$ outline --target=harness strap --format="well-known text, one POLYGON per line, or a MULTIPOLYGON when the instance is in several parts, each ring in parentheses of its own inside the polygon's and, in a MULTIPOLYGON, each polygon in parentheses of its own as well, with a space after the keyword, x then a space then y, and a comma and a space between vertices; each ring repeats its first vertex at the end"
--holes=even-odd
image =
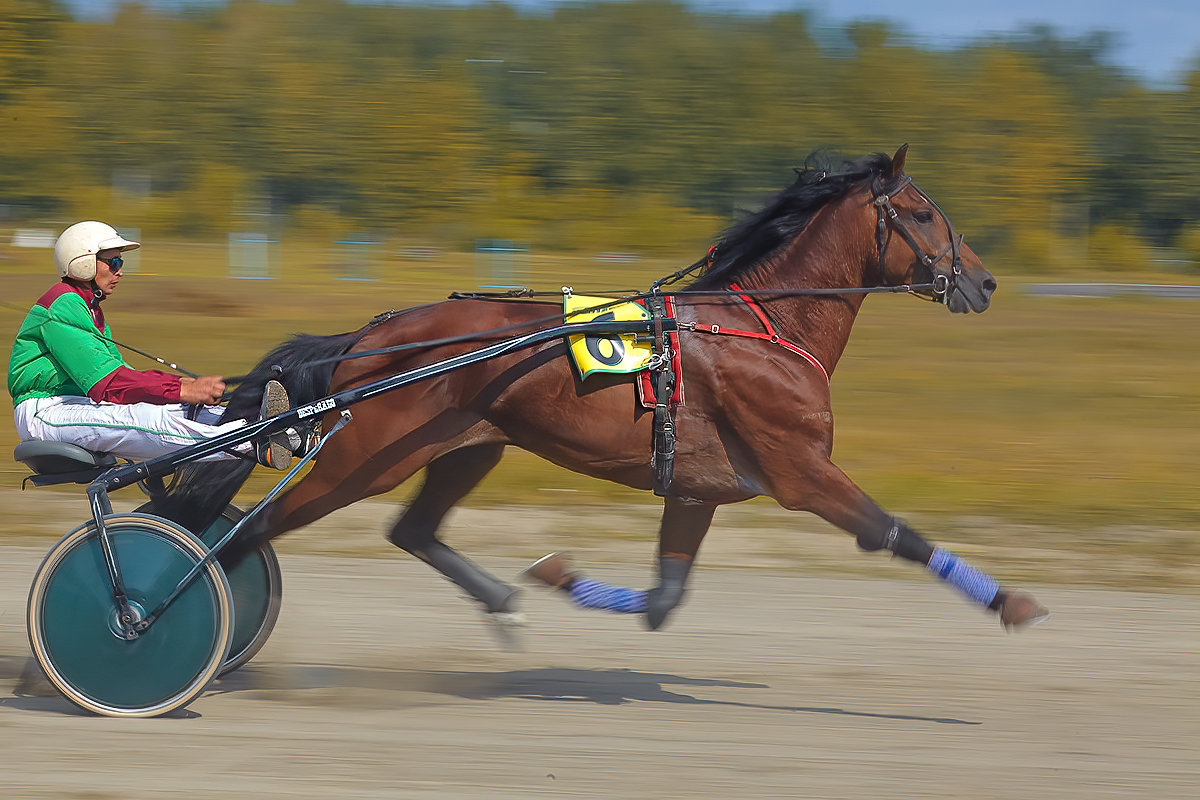
POLYGON ((697 322, 694 331, 722 335, 731 335, 764 340, 782 347, 800 356, 819 370, 827 383, 829 379, 828 372, 818 359, 807 350, 779 336, 773 325, 763 309, 751 296, 744 294, 736 284, 730 283, 730 289, 736 293, 756 315, 765 328, 765 332, 755 332, 722 327, 716 324, 704 325, 697 322))
POLYGON ((670 401, 675 389, 675 376, 672 360, 673 356, 669 338, 664 330, 663 322, 668 315, 667 301, 659 292, 652 292, 646 300, 646 306, 651 313, 654 327, 654 353, 657 364, 652 368, 655 399, 653 426, 653 450, 652 459, 655 471, 654 493, 659 496, 668 496, 673 479, 676 436, 674 421, 670 406, 670 401))

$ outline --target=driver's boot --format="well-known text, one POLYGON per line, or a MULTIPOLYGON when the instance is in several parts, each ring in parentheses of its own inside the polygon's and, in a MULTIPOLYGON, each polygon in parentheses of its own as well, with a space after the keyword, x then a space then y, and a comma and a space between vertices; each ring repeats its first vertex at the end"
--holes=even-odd
MULTIPOLYGON (((289 429, 272 434, 256 443, 256 459, 261 465, 280 470, 288 470, 295 451, 302 443, 300 435, 293 429, 289 429)), ((286 389, 279 381, 272 379, 266 383, 260 409, 259 421, 283 414, 290 409, 290 402, 286 389)))

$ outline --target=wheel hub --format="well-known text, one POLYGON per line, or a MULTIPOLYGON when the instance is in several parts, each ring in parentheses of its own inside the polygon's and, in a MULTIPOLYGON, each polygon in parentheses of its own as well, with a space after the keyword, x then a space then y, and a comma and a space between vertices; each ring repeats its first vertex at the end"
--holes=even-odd
POLYGON ((124 614, 121 608, 114 606, 109 614, 108 623, 109 630, 119 639, 124 641, 139 638, 135 629, 138 623, 145 619, 146 611, 140 604, 130 600, 126 602, 124 614))

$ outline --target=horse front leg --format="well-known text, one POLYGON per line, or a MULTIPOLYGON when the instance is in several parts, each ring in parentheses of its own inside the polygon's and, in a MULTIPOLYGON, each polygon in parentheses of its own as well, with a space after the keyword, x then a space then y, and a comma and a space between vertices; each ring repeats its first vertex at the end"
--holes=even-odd
POLYGON ((648 591, 617 586, 586 577, 572 570, 563 554, 553 553, 539 560, 524 571, 523 576, 528 579, 566 592, 574 604, 583 608, 598 609, 618 613, 644 614, 647 626, 655 631, 664 624, 671 611, 680 604, 684 596, 688 577, 701 543, 709 528, 716 509, 716 504, 688 502, 669 496, 664 503, 664 513, 660 524, 658 554, 658 584, 648 591))
POLYGON ((647 597, 646 624, 652 631, 660 628, 672 610, 681 603, 690 571, 703 539, 710 527, 717 504, 689 502, 669 496, 664 503, 664 512, 660 525, 658 562, 659 584, 649 591, 647 597))
POLYGON ((785 491, 776 495, 779 502, 789 509, 810 511, 855 536, 858 547, 867 552, 886 550, 900 557, 924 566, 939 579, 953 587, 974 603, 998 614, 1005 629, 1010 630, 1045 619, 1050 612, 1029 595, 1003 588, 995 579, 949 551, 932 545, 903 521, 888 514, 844 473, 830 462, 826 462, 813 474, 809 474, 794 498, 785 491))

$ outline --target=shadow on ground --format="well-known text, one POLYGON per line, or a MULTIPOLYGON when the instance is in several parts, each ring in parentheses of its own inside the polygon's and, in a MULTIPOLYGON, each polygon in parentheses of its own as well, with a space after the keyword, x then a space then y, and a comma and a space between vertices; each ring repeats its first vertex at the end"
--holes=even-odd
MULTIPOLYGON (((401 670, 338 665, 297 664, 293 665, 249 665, 218 679, 209 690, 209 694, 239 694, 257 699, 295 702, 307 693, 326 694, 323 704, 337 700, 337 693, 366 690, 427 695, 432 703, 437 697, 476 700, 512 699, 584 703, 611 706, 633 703, 661 703, 742 708, 795 713, 820 714, 975 726, 981 723, 953 718, 868 712, 837 707, 776 705, 707 697, 671 690, 666 686, 723 689, 770 689, 767 684, 620 669, 543 668, 494 672, 401 670)), ((58 695, 32 657, 0 656, 0 683, 11 685, 11 697, 0 698, 0 706, 52 713, 84 714, 58 695)), ((169 716, 192 718, 200 715, 182 710, 169 716)))
POLYGON ((497 672, 399 670, 315 664, 299 664, 280 669, 264 666, 248 666, 217 681, 216 692, 262 692, 265 700, 276 690, 282 690, 281 698, 293 699, 307 691, 338 689, 406 692, 476 700, 513 699, 617 705, 632 703, 661 703, 731 707, 796 713, 823 714, 975 726, 981 723, 947 717, 935 717, 850 710, 838 707, 777 705, 698 696, 666 687, 690 687, 724 689, 770 689, 767 684, 644 672, 625 669, 597 669, 543 668, 497 672))

